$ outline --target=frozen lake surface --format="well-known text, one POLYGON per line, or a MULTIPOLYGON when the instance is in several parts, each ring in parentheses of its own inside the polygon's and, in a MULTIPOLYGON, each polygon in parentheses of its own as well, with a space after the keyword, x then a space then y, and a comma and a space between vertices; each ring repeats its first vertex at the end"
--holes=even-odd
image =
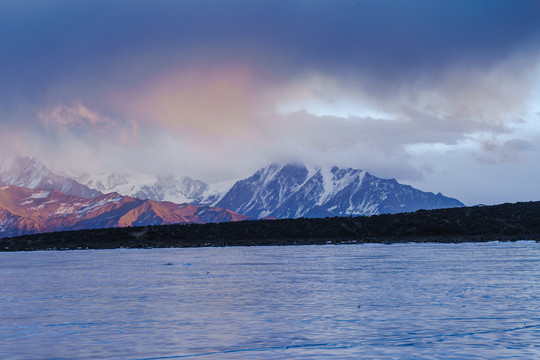
POLYGON ((351 245, 329 246, 197 248, 173 249, 21 252, 0 254, 0 359, 345 359, 364 358, 387 359, 540 359, 540 243, 522 241, 515 243, 454 244, 351 245))

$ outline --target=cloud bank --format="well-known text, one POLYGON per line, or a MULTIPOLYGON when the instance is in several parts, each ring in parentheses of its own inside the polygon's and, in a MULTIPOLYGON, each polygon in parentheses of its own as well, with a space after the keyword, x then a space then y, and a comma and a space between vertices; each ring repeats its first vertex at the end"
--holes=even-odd
POLYGON ((539 154, 540 114, 540 6, 537 1, 431 1, 276 1, 268 2, 206 0, 173 2, 29 2, 33 5, 0 3, 0 60, 0 128, 0 151, 39 156, 49 166, 62 170, 169 172, 215 181, 244 176, 272 161, 299 161, 317 165, 337 165, 364 169, 383 177, 392 177, 426 190, 446 193, 468 204, 540 199, 540 175, 533 163, 539 154))

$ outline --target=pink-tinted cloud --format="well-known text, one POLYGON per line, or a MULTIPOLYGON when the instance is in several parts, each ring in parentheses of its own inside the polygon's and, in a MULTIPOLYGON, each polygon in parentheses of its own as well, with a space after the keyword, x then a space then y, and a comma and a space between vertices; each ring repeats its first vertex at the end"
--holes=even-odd
POLYGON ((133 147, 138 145, 140 140, 140 126, 138 122, 132 119, 125 120, 117 119, 104 115, 97 111, 85 105, 79 100, 68 105, 62 104, 48 107, 38 112, 37 116, 41 124, 49 131, 63 137, 69 137, 77 135, 78 137, 87 141, 101 141, 103 140, 112 141, 122 146, 133 147))
POLYGON ((46 108, 38 113, 38 117, 41 122, 46 128, 62 132, 65 132, 71 129, 83 128, 87 129, 91 128, 105 130, 113 126, 114 122, 111 118, 101 115, 85 106, 81 102, 76 102, 69 105, 62 104, 46 108))
POLYGON ((143 126, 154 128, 162 128, 180 135, 188 133, 193 136, 216 137, 242 137, 249 133, 253 126, 253 121, 261 107, 261 103, 254 77, 249 68, 237 66, 221 68, 200 68, 182 69, 161 74, 141 87, 125 93, 119 103, 123 112, 143 126))

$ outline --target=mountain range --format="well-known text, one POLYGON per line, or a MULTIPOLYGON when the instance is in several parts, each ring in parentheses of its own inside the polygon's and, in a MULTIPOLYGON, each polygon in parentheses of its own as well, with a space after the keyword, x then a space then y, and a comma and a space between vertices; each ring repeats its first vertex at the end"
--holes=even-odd
POLYGON ((43 190, 49 200, 37 204, 37 193, 29 193, 22 197, 13 195, 12 199, 20 199, 19 208, 14 208, 15 200, 6 205, 2 199, 11 197, 4 194, 0 201, 0 209, 3 214, 0 220, 0 232, 7 236, 9 224, 18 223, 24 233, 69 229, 158 224, 178 222, 211 222, 247 219, 317 217, 373 215, 465 206, 458 200, 429 192, 424 192, 407 185, 400 184, 394 179, 381 179, 365 171, 356 169, 309 167, 302 164, 273 164, 258 170, 247 178, 214 184, 207 184, 200 180, 170 175, 152 175, 132 173, 57 175, 35 158, 21 157, 0 162, 0 186, 4 186, 3 192, 23 193, 12 186, 43 190), (76 213, 96 204, 108 215, 96 212, 76 213), (29 211, 41 206, 39 214, 29 211), (47 204, 64 204, 62 209, 47 204), (181 213, 176 204, 184 204, 181 213), (70 220, 59 221, 60 215, 70 220), (109 203, 112 208, 102 207, 109 203), (125 220, 134 216, 134 221, 125 220), (68 212, 77 214, 74 218, 68 212), (189 209, 189 216, 184 214, 189 209))
POLYGON ((212 207, 183 204, 179 205, 169 202, 158 202, 151 200, 144 200, 115 193, 111 193, 91 198, 85 198, 67 194, 54 190, 31 189, 24 187, 10 185, 0 187, 0 238, 35 233, 69 230, 92 229, 100 228, 187 223, 201 223, 235 221, 245 220, 249 217, 228 210, 212 207))
POLYGON ((258 219, 267 217, 282 218, 373 215, 377 214, 405 212, 464 206, 459 200, 428 192, 424 192, 407 185, 400 184, 394 179, 381 179, 365 171, 350 168, 342 169, 336 167, 328 168, 319 168, 309 167, 302 164, 272 164, 244 179, 214 184, 209 184, 187 177, 161 176, 121 173, 93 176, 87 174, 74 178, 88 187, 103 192, 115 192, 139 198, 180 203, 187 202, 192 204, 225 208, 258 219))
POLYGON ((176 203, 189 203, 203 195, 210 188, 207 184, 199 180, 194 180, 188 177, 178 177, 170 174, 166 175, 153 175, 134 173, 127 173, 100 174, 95 174, 91 175, 87 173, 80 174, 73 176, 73 179, 84 186, 103 193, 117 192, 121 194, 127 195, 143 199, 150 199, 156 201, 168 201, 176 203))

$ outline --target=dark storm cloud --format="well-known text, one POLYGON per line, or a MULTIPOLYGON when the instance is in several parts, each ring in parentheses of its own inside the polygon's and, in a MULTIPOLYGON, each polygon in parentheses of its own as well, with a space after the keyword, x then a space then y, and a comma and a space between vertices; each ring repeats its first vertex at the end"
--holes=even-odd
POLYGON ((72 77, 91 87, 108 85, 111 80, 127 83, 135 77, 149 76, 159 68, 183 63, 248 60, 257 64, 273 80, 312 70, 334 73, 348 78, 360 74, 389 82, 398 77, 415 76, 429 69, 436 70, 452 62, 493 62, 522 46, 533 43, 540 30, 540 6, 537 0, 465 0, 443 1, 415 0, 339 1, 219 1, 199 0, 194 1, 4 1, 0 3, 0 43, 2 50, 0 61, 2 79, 1 94, 13 98, 39 98, 52 89, 63 95, 74 89, 57 86, 72 77))

